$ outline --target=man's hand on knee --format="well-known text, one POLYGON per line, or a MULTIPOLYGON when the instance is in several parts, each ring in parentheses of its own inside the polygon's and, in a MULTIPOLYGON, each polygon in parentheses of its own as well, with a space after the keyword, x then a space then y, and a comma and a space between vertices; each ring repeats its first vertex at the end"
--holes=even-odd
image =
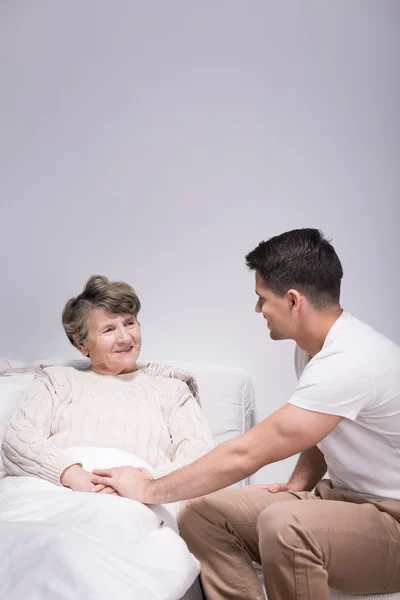
POLYGON ((271 483, 267 484, 255 484, 246 487, 264 489, 272 493, 283 492, 293 491, 297 492, 302 491, 298 486, 292 484, 286 483, 271 483))

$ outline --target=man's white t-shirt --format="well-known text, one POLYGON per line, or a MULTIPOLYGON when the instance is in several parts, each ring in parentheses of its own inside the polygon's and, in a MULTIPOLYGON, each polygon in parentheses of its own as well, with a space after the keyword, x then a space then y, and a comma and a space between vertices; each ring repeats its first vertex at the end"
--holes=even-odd
POLYGON ((320 352, 310 359, 308 354, 296 347, 295 365, 299 383, 289 403, 305 409, 345 417, 318 445, 325 458, 333 486, 357 492, 364 495, 381 499, 387 498, 400 500, 400 348, 388 339, 348 313, 343 312, 331 329, 320 352))

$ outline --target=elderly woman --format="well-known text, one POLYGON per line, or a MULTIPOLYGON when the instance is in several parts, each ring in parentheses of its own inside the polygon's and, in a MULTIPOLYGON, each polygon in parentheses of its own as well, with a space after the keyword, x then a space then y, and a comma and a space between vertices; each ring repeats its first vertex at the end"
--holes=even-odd
POLYGON ((140 457, 152 466, 151 477, 158 478, 195 460, 211 448, 212 440, 203 412, 184 381, 160 376, 154 377, 147 375, 136 366, 141 347, 141 330, 137 319, 141 302, 132 287, 123 282, 110 282, 106 277, 93 276, 88 281, 83 292, 66 304, 62 316, 63 326, 70 341, 86 357, 90 357, 91 369, 81 371, 71 367, 57 366, 45 368, 29 390, 22 404, 12 418, 6 432, 3 444, 3 456, 6 469, 12 475, 35 476, 76 491, 115 492, 102 485, 92 486, 92 475, 69 457, 67 448, 77 446, 92 446, 121 449, 140 457))

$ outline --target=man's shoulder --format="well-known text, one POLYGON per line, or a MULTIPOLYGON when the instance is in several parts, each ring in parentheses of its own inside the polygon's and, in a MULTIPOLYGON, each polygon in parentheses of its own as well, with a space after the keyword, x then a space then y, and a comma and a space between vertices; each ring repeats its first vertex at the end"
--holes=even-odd
POLYGON ((370 370, 374 370, 374 366, 378 366, 381 361, 386 362, 391 358, 398 359, 400 356, 400 349, 396 344, 383 334, 379 332, 371 326, 353 316, 349 313, 345 313, 345 318, 341 324, 333 334, 321 351, 321 358, 328 358, 339 353, 349 360, 356 360, 370 370))
POLYGON ((332 333, 320 352, 315 355, 309 362, 305 363, 307 356, 303 351, 297 349, 297 361, 296 370, 304 365, 299 378, 302 382, 319 383, 326 385, 331 385, 335 388, 344 386, 346 382, 353 387, 356 381, 367 382, 373 387, 387 378, 393 379, 393 375, 400 373, 400 348, 386 337, 354 317, 332 333))

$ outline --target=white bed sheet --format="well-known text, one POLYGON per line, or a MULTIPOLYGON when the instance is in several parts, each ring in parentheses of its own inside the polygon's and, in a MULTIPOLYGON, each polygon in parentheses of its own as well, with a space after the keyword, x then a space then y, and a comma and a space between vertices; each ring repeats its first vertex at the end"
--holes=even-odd
MULTIPOLYGON (((7 476, 0 483, 0 580, 2 584, 2 595, 9 600, 77 600, 108 600, 111 596, 123 600, 179 600, 193 584, 199 574, 199 565, 177 533, 175 505, 163 505, 150 508, 132 500, 103 494, 77 493, 36 478, 7 476)), ((106 467, 119 464, 146 465, 139 459, 116 450, 83 448, 70 450, 89 469, 95 462, 106 467)))

